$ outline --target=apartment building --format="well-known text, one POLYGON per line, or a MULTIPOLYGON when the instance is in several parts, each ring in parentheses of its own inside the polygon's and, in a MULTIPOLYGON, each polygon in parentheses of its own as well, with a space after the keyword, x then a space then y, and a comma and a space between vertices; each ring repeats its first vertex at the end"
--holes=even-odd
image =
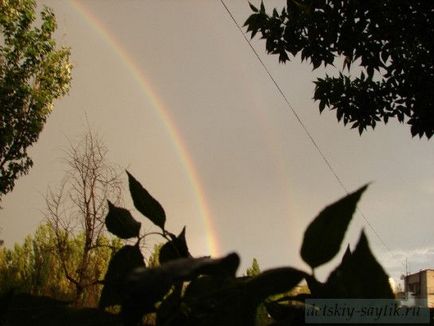
POLYGON ((416 305, 423 306, 427 306, 430 308, 434 308, 434 269, 427 269, 405 276, 404 281, 405 293, 412 293, 415 299, 416 305))

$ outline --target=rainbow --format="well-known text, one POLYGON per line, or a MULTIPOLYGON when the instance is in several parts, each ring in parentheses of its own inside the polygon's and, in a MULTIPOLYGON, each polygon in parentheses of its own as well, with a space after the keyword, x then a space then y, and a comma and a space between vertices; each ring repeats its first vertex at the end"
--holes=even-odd
POLYGON ((156 110, 170 138, 173 142, 174 147, 187 174, 198 202, 198 206, 207 234, 207 244, 209 253, 213 256, 218 256, 221 252, 216 234, 216 228, 213 222, 212 215, 206 198, 206 194, 201 182, 200 178, 187 146, 176 126, 176 124, 161 99, 148 81, 138 65, 124 48, 122 44, 113 36, 107 28, 85 5, 78 1, 74 0, 70 2, 74 9, 87 23, 109 46, 118 57, 132 77, 140 87, 154 110, 156 110))

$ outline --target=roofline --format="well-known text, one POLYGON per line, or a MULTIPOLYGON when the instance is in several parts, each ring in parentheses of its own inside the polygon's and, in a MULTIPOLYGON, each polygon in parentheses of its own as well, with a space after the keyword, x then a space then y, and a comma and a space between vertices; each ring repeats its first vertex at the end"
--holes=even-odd
POLYGON ((411 275, 416 275, 423 272, 432 271, 434 272, 434 269, 430 268, 426 268, 428 269, 422 269, 417 272, 412 273, 405 276, 406 277, 413 276, 411 275))

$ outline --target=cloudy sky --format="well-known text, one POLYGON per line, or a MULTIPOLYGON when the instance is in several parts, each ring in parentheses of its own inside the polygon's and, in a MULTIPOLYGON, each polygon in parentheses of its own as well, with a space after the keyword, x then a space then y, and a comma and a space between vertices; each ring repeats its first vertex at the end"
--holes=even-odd
MULTIPOLYGON (((220 1, 166 0, 162 1, 104 0, 73 1, 37 0, 54 9, 59 27, 56 37, 60 43, 71 47, 74 68, 72 88, 69 95, 58 101, 39 140, 31 150, 35 165, 28 176, 20 178, 13 192, 5 197, 0 215, 1 236, 9 247, 33 232, 43 218, 44 196, 48 186, 57 186, 66 168, 62 160, 63 150, 90 126, 99 133, 108 148, 110 161, 132 172, 166 209, 169 229, 177 234, 185 224, 192 253, 221 255, 235 250, 241 254, 244 270, 256 256, 262 269, 287 264, 307 269, 299 257, 303 231, 316 214, 326 205, 342 197, 346 193, 328 168, 225 10, 220 1)), ((358 205, 375 232, 359 213, 353 221, 345 241, 355 245, 362 228, 366 229, 373 252, 393 277, 404 273, 406 258, 411 272, 434 267, 434 169, 433 141, 412 139, 407 126, 391 123, 359 136, 357 132, 337 124, 334 113, 324 112, 321 116, 313 100, 313 78, 324 74, 297 60, 285 65, 277 64, 277 58, 265 54, 263 41, 255 39, 252 43, 324 154, 348 190, 354 190, 368 182, 373 182, 358 205)), ((250 13, 246 0, 226 1, 236 20, 242 24, 250 13)), ((336 264, 336 260, 319 271, 324 275, 336 264)), ((270 1, 266 5, 281 7, 284 1, 270 1)), ((143 219, 144 231, 152 231, 152 225, 143 219)))

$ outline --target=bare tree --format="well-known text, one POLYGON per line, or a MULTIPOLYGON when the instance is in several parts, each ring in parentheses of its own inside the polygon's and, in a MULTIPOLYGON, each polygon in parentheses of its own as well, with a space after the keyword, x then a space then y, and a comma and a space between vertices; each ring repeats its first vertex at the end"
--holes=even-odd
POLYGON ((104 220, 107 213, 107 199, 115 203, 120 201, 122 185, 119 171, 108 161, 107 156, 108 151, 99 137, 89 129, 77 144, 70 144, 66 152, 66 162, 68 169, 65 177, 58 188, 54 190, 49 188, 46 197, 46 217, 56 236, 56 245, 55 252, 63 263, 63 268, 66 278, 75 285, 76 293, 75 301, 77 305, 87 305, 89 292, 93 292, 95 297, 97 291, 96 287, 104 273, 98 263, 98 250, 104 247, 110 246, 104 231, 104 220), (82 235, 83 239, 77 245, 81 246, 81 256, 73 260, 67 258, 72 252, 70 239, 72 235, 82 235), (72 267, 70 261, 75 261, 72 267))

